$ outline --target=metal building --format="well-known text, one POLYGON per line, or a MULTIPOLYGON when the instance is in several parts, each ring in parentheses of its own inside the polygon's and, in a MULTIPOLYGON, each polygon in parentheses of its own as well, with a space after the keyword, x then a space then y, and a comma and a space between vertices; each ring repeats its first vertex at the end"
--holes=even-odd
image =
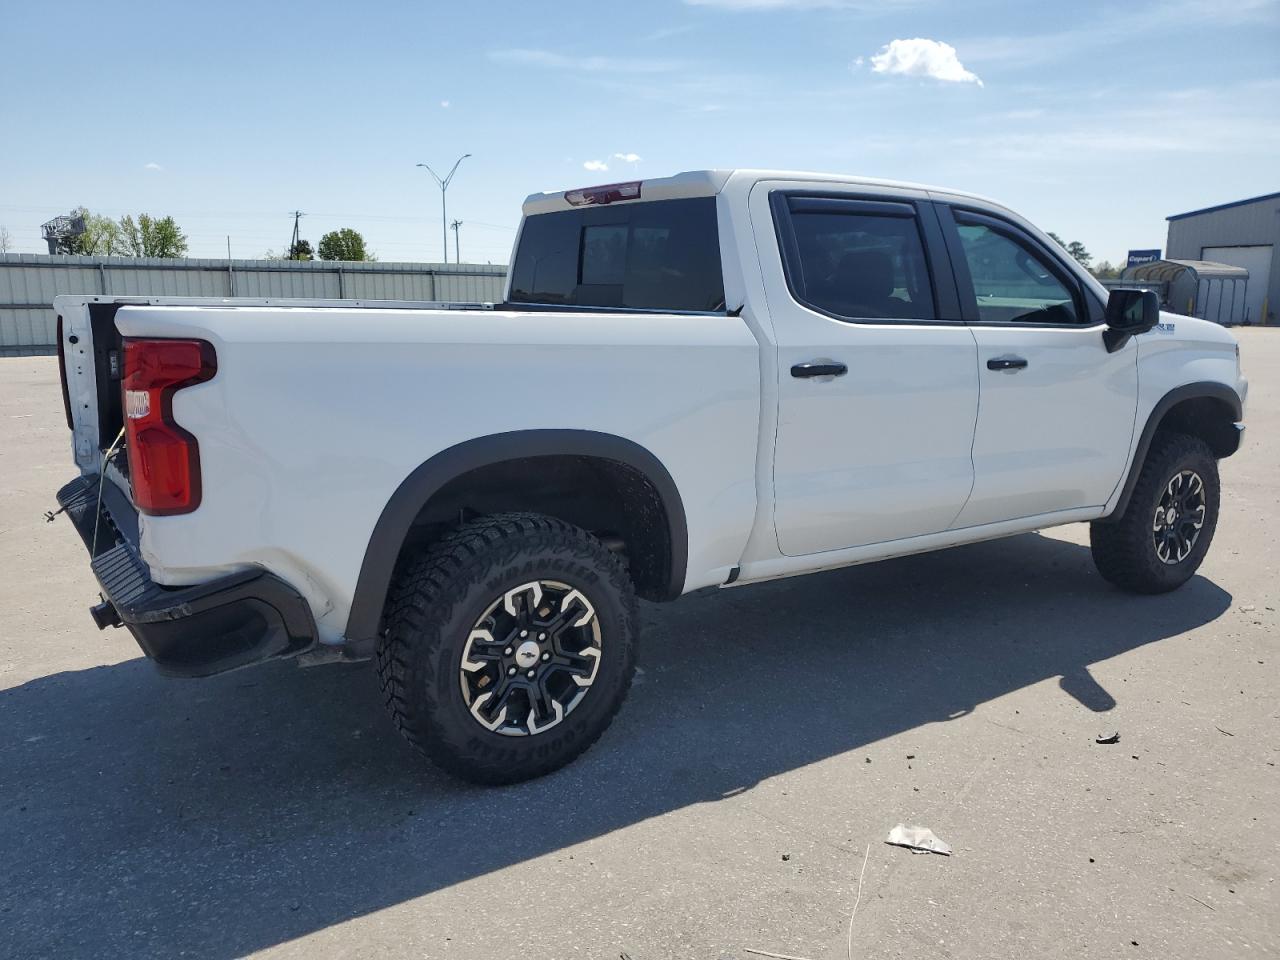
POLYGON ((1249 272, 1242 317, 1244 323, 1276 323, 1280 308, 1280 192, 1169 216, 1165 257, 1171 260, 1208 261, 1243 268, 1249 272))
POLYGON ((476 302, 498 302, 504 295, 506 265, 309 261, 276 261, 103 257, 21 254, 0 254, 0 356, 54 353, 56 319, 50 306, 55 295, 65 294, 332 299, 476 302))

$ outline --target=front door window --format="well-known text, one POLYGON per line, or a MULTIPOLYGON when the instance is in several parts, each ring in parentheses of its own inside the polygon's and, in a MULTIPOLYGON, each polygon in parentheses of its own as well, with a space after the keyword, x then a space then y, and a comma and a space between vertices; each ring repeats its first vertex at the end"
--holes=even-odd
POLYGON ((1072 292, 1057 275, 1042 255, 1007 235, 985 224, 958 222, 957 228, 975 293, 979 318, 982 323, 1042 323, 1075 324, 1080 322, 1072 292))

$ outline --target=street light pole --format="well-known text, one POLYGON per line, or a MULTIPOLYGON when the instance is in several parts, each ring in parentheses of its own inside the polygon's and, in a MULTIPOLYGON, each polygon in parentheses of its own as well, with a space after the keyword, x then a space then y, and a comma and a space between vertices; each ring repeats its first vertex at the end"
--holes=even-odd
POLYGON ((444 263, 448 263, 447 248, 447 240, 448 224, 446 200, 446 193, 449 185, 461 162, 472 155, 468 153, 461 156, 454 164, 447 176, 441 178, 428 164, 418 162, 417 166, 426 169, 436 181, 440 187, 442 195, 442 242, 444 263))

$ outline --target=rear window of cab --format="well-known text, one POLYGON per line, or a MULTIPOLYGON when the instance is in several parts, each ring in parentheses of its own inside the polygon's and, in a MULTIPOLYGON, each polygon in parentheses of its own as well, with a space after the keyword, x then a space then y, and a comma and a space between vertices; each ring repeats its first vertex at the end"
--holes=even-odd
POLYGON ((513 266, 509 302, 587 307, 706 312, 723 310, 725 305, 715 197, 702 197, 589 207, 527 216, 513 266))

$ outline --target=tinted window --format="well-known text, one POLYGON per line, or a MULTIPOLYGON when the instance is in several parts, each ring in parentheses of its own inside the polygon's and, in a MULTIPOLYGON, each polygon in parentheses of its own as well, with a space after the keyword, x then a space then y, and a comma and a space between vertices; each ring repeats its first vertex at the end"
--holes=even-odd
POLYGON ((724 300, 715 199, 711 197, 589 207, 531 216, 525 220, 513 268, 510 298, 512 302, 695 311, 723 310, 724 300))
POLYGON ((624 285, 627 261, 628 227, 624 225, 585 226, 582 231, 582 263, 580 283, 584 285, 624 285))
POLYGON ((798 298, 804 303, 841 317, 880 319, 932 319, 936 312, 921 238, 914 217, 886 216, 860 212, 851 204, 849 212, 792 210, 791 217, 798 263, 790 264, 791 282, 798 298))
POLYGON ((1026 322, 1059 323, 1079 323, 1072 291, 1051 269, 1044 255, 985 225, 960 223, 957 227, 972 281, 980 320, 985 323, 1026 322))

